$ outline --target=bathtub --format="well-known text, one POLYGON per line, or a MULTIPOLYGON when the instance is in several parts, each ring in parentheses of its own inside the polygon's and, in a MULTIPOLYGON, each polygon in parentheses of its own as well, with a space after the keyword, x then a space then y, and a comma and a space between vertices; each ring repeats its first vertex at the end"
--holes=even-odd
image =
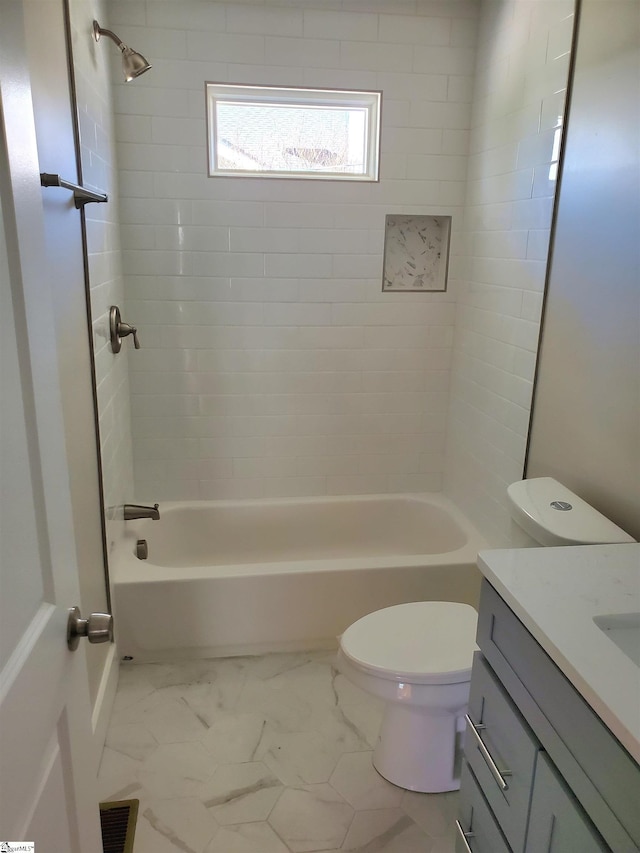
POLYGON ((161 503, 159 521, 139 520, 124 523, 125 535, 110 566, 115 628, 119 654, 142 662, 332 647, 349 624, 367 613, 386 606, 418 600, 451 600, 477 605, 480 577, 476 564, 477 552, 487 545, 450 501, 438 494, 283 500, 161 503), (140 538, 148 542, 148 559, 136 558, 136 543, 140 538))

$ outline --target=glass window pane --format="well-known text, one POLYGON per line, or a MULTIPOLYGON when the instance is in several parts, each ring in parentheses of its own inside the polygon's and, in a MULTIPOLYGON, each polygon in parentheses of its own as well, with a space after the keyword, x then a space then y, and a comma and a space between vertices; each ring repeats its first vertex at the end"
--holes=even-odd
POLYGON ((364 174, 366 158, 365 144, 366 110, 359 108, 349 109, 326 107, 288 106, 268 104, 246 104, 218 102, 216 112, 218 163, 219 168, 246 169, 253 171, 281 171, 296 172, 303 171, 364 174))
POLYGON ((211 174, 244 174, 286 177, 321 177, 369 180, 377 180, 377 150, 379 130, 379 93, 368 93, 270 88, 207 84, 208 96, 211 174))

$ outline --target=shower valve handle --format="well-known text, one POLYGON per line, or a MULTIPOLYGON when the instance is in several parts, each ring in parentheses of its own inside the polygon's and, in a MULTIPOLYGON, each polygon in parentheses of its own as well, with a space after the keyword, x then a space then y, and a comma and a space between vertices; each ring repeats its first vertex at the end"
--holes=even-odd
POLYGON ((140 349, 140 345, 136 327, 126 323, 122 322, 119 308, 116 306, 111 306, 109 316, 110 338, 111 345, 113 353, 118 353, 122 345, 122 338, 132 334, 133 337, 135 349, 140 349))
POLYGON ((140 345, 139 340, 137 336, 137 329, 129 324, 120 322, 118 331, 121 338, 128 336, 129 334, 133 334, 134 346, 135 349, 140 349, 140 345))

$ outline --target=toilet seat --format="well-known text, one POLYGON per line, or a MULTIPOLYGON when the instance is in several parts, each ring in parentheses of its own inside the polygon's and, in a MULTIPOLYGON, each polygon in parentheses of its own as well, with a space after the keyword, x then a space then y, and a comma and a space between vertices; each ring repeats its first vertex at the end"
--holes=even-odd
POLYGON ((415 684, 451 684, 469 681, 475 644, 477 613, 470 605, 450 602, 414 602, 385 608, 366 615, 351 625, 342 636, 340 644, 342 652, 353 665, 378 677, 400 682, 405 681, 415 684))

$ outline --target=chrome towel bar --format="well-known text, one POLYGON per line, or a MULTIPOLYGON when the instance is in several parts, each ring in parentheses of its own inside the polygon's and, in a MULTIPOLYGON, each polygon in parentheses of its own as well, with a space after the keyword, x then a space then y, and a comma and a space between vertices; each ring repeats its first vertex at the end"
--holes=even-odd
POLYGON ((77 209, 83 208, 85 204, 93 202, 102 203, 109 201, 106 194, 93 191, 80 186, 62 178, 58 174, 40 173, 40 179, 42 187, 58 187, 70 190, 74 195, 74 202, 77 209))

